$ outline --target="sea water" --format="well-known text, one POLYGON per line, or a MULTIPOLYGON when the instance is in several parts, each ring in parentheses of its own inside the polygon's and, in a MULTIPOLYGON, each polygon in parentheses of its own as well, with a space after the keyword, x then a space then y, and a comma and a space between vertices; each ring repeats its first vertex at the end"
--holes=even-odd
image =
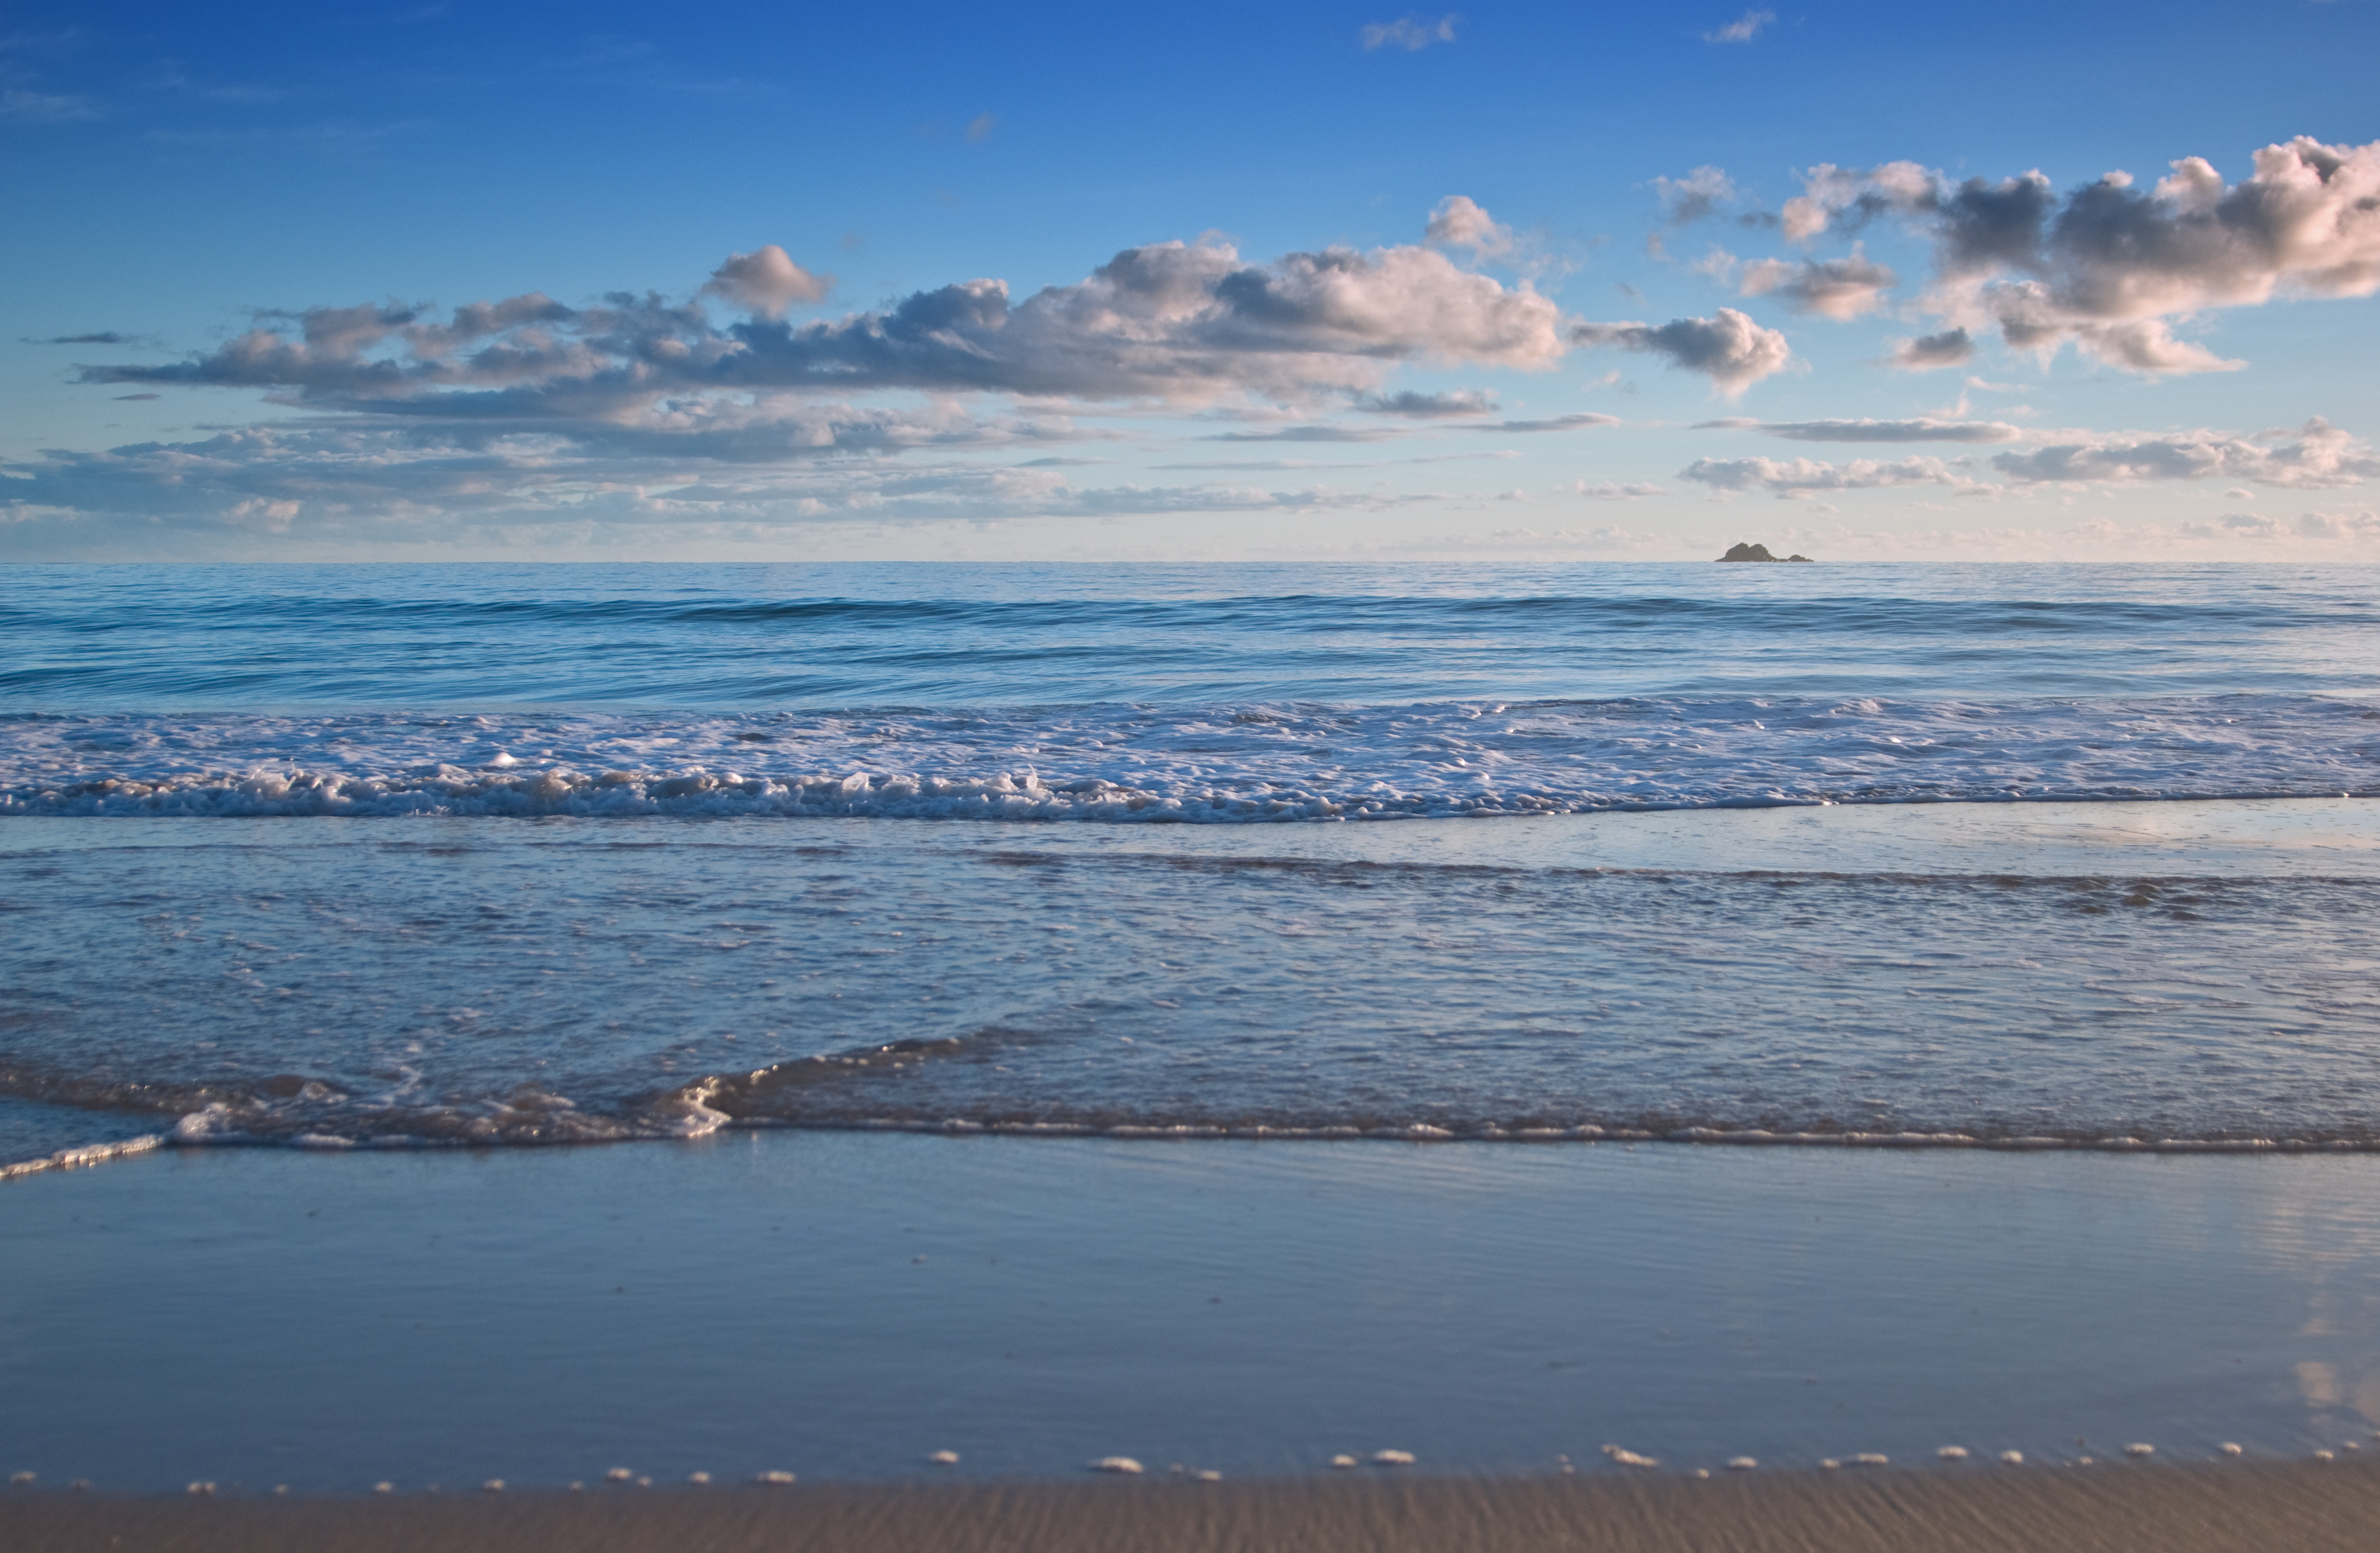
POLYGON ((119 1486, 601 1482, 600 1474, 1050 1475, 1112 1453, 1238 1473, 1315 1473, 1346 1451, 1415 1450, 1426 1470, 1614 1471, 1607 1443, 1683 1467, 1966 1450, 2071 1462, 2141 1442, 2170 1459, 2380 1448, 2371 1153, 2380 1145, 2380 567, 1549 566, 1546 567, 12 567, 0 575, 0 1468, 119 1486))
POLYGON ((2380 793, 2380 567, 1638 565, 1540 567, 585 566, 13 567, 0 621, 0 1164, 128 1135, 326 1147, 584 1142, 782 1124, 1117 1134, 2362 1147, 2380 1137, 2380 852, 2365 800, 2380 793), (2139 832, 2160 812, 2219 814, 2196 838, 2050 845, 2036 817, 2105 814, 2139 832))

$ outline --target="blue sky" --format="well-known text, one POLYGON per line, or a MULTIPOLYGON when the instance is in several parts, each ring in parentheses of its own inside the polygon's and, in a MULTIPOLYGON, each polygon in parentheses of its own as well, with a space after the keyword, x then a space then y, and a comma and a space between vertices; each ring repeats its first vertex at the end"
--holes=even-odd
POLYGON ((806 6, 11 6, 1 32, 0 557, 1695 557, 1741 537, 1827 556, 2368 558, 2380 554, 2373 360, 2380 357, 2380 5, 2285 2, 2269 7, 1560 6, 853 10, 806 6))

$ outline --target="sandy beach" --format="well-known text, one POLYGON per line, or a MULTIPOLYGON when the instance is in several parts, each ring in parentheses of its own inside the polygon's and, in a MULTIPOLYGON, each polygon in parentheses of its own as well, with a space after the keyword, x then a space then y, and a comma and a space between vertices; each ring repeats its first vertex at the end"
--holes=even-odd
POLYGON ((597 1553, 1491 1553, 1562 1548, 1585 1553, 1728 1549, 1730 1553, 2055 1553, 2139 1548, 2168 1553, 2369 1548, 2380 1522, 2380 1469, 2362 1464, 2283 1463, 2182 1468, 2126 1466, 1780 1474, 1726 1478, 1467 1479, 875 1488, 849 1486, 543 1494, 476 1494, 387 1500, 120 1498, 18 1490, 0 1499, 0 1544, 54 1553, 102 1553, 133 1546, 157 1553, 407 1553, 465 1548, 597 1553))

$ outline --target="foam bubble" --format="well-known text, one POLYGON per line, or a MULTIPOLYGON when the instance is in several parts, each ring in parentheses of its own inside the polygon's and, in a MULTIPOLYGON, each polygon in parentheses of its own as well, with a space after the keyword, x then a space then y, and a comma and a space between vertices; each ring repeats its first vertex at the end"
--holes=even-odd
POLYGON ((2267 694, 2219 697, 2014 701, 1658 698, 1502 704, 1092 706, 1020 710, 761 715, 585 713, 448 716, 405 713, 163 717, 135 713, 0 720, 0 814, 174 816, 771 816, 1231 824, 1906 801, 2332 795, 2380 794, 2362 748, 2365 708, 2344 699, 2267 694))

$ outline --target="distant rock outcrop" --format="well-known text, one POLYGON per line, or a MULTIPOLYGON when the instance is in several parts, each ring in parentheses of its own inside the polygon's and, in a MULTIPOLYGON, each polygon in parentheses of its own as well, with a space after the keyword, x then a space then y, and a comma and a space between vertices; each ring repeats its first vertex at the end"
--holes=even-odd
POLYGON ((1810 563, 1811 558, 1797 553, 1782 558, 1777 557, 1762 544, 1739 542, 1731 547, 1718 561, 1725 563, 1810 563))

